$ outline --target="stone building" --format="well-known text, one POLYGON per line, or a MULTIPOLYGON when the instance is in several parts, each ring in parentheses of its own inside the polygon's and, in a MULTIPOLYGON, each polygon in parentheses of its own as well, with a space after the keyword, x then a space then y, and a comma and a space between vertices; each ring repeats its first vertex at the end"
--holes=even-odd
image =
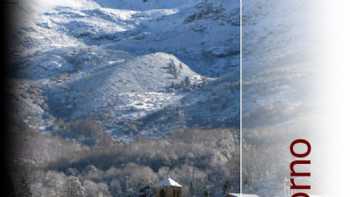
POLYGON ((161 181, 159 185, 156 189, 156 197, 182 197, 182 185, 181 185, 171 178, 169 176, 168 178, 161 181))

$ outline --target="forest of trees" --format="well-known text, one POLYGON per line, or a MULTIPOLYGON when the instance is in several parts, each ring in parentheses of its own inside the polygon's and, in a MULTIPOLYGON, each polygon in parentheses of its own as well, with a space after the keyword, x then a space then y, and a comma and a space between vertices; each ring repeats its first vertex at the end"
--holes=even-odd
POLYGON ((158 139, 137 139, 129 143, 107 140, 108 134, 101 132, 100 128, 92 121, 60 125, 66 130, 61 133, 51 134, 44 134, 25 128, 26 132, 16 132, 17 140, 26 142, 22 147, 27 147, 25 151, 17 149, 18 160, 13 167, 21 169, 16 171, 27 172, 29 173, 19 173, 15 175, 18 184, 23 186, 16 191, 27 192, 29 196, 41 196, 45 197, 58 196, 66 197, 133 196, 137 195, 138 191, 146 186, 155 187, 163 179, 169 176, 173 178, 183 185, 183 196, 222 196, 226 192, 239 190, 239 131, 232 129, 184 129, 175 131, 168 136, 158 139))

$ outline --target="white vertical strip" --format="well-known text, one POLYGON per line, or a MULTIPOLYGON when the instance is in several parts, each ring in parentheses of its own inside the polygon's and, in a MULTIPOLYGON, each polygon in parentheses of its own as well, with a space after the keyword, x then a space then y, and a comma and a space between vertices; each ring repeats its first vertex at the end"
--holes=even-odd
POLYGON ((316 153, 323 155, 324 166, 322 166, 324 175, 322 188, 328 196, 349 197, 350 161, 350 27, 350 2, 347 0, 338 0, 330 1, 323 0, 319 1, 313 1, 317 11, 314 18, 316 24, 317 36, 320 41, 318 45, 318 50, 314 50, 314 57, 317 58, 320 70, 317 81, 317 94, 315 98, 321 101, 321 121, 313 123, 320 125, 320 130, 313 132, 321 132, 320 142, 322 142, 324 152, 316 153))
POLYGON ((243 64, 242 66, 243 60, 242 62, 243 58, 243 0, 240 0, 240 192, 242 195, 243 191, 243 123, 242 125, 243 121, 243 64))

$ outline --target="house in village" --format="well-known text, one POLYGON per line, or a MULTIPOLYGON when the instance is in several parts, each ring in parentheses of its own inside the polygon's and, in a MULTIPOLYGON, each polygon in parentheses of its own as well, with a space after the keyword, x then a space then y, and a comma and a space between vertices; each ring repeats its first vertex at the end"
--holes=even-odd
POLYGON ((168 178, 161 181, 156 189, 156 197, 182 197, 182 185, 181 185, 171 178, 169 176, 168 178))

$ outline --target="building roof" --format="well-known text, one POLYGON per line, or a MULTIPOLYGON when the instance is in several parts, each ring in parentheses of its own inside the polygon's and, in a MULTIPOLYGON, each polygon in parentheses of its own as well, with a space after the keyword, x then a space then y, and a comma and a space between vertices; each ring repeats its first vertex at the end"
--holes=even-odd
POLYGON ((181 185, 171 178, 169 176, 168 178, 161 181, 159 185, 162 187, 170 186, 177 187, 182 187, 182 185, 181 185))

